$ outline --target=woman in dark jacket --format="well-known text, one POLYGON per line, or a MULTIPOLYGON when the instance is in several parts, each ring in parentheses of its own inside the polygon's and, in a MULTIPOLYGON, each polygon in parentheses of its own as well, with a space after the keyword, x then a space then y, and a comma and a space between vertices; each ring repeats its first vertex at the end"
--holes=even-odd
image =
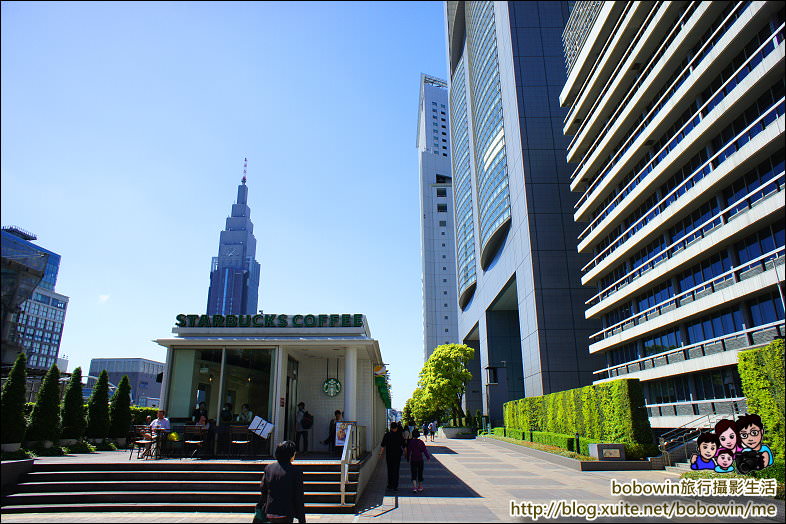
POLYGON ((291 523, 296 517, 301 524, 305 522, 304 488, 302 471, 292 464, 296 449, 295 443, 291 441, 284 441, 276 447, 275 456, 277 461, 266 466, 261 486, 261 499, 267 519, 273 523, 291 523))

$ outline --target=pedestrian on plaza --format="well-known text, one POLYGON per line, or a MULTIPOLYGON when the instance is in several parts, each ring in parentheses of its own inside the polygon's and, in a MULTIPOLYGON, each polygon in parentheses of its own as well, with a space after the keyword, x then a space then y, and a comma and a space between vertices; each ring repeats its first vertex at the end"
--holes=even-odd
MULTIPOLYGON (((302 470, 291 463, 296 453, 296 444, 291 441, 285 441, 278 445, 275 451, 276 462, 266 465, 261 485, 261 498, 257 506, 266 520, 272 523, 291 523, 296 517, 299 523, 305 523, 304 485, 302 470)), ((260 521, 255 517, 254 522, 264 522, 264 520, 260 521)))
POLYGON ((427 422, 424 422, 422 426, 422 430, 421 430, 424 437, 425 438, 427 439, 428 437, 429 431, 429 427, 427 422))
POLYGON ((431 458, 424 442, 419 439, 419 433, 416 428, 413 433, 407 448, 407 457, 410 463, 411 474, 411 478, 413 485, 412 493, 421 493, 423 490, 422 481, 423 483, 424 459, 424 455, 430 462, 431 458))
POLYGON ((428 428, 430 437, 432 442, 434 441, 434 437, 437 429, 437 421, 435 420, 430 423, 428 428))
POLYGON ((384 434, 381 444, 380 456, 385 455, 388 477, 386 490, 398 491, 398 484, 401 458, 403 451, 403 445, 404 445, 402 433, 399 429, 399 425, 394 421, 390 426, 390 430, 384 434))

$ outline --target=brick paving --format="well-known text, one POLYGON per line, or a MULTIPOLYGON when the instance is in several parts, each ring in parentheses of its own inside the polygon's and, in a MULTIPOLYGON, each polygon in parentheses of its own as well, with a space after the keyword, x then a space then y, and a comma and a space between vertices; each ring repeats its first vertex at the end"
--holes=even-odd
MULTIPOLYGON (((408 463, 402 462, 399 492, 385 491, 386 475, 384 460, 380 462, 353 515, 308 515, 307 520, 314 522, 449 522, 532 521, 527 518, 509 516, 511 500, 544 503, 557 499, 575 499, 584 503, 592 502, 615 503, 623 499, 610 494, 609 485, 612 478, 624 483, 634 479, 644 482, 657 482, 678 478, 677 474, 661 471, 612 472, 581 472, 546 460, 526 449, 517 450, 502 446, 492 441, 439 439, 427 445, 435 460, 426 463, 424 475, 424 493, 412 494, 408 463)), ((57 520, 82 523, 105 522, 121 523, 130 522, 251 522, 252 514, 189 513, 113 513, 23 514, 3 515, 2 522, 52 522, 57 520)), ((772 499, 757 499, 777 506, 778 516, 772 519, 750 519, 745 522, 783 522, 784 502, 772 499)), ((626 497, 627 501, 638 504, 663 502, 672 499, 651 497, 626 497)), ((642 519, 638 522, 700 522, 706 519, 642 519)), ((580 517, 572 520, 562 519, 558 522, 588 522, 580 517)), ((724 503, 729 500, 715 498, 706 501, 724 503)), ((725 519, 725 521, 739 523, 740 519, 725 519)), ((692 498, 683 498, 685 502, 692 502, 692 498)), ((724 522, 720 517, 711 520, 724 522)))

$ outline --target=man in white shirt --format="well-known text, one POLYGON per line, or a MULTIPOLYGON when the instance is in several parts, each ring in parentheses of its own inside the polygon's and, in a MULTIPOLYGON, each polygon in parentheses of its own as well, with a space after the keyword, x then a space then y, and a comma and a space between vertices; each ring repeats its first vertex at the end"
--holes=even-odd
MULTIPOLYGON (((168 432, 171 430, 170 421, 165 416, 165 411, 160 409, 157 413, 157 418, 152 421, 149 426, 151 431, 145 434, 146 440, 151 440, 156 432, 160 430, 168 432)), ((146 447, 145 455, 150 455, 151 450, 151 446, 149 443, 146 447)), ((159 433, 156 437, 156 441, 161 438, 166 438, 166 434, 159 433)), ((160 442, 156 445, 160 446, 160 442)))

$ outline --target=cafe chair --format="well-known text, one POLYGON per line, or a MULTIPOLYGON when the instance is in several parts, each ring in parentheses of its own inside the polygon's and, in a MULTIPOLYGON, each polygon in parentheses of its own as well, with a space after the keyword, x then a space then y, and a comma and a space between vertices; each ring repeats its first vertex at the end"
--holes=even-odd
POLYGON ((252 443, 251 436, 251 432, 249 431, 247 426, 240 426, 234 425, 230 427, 230 438, 229 442, 230 446, 230 455, 234 457, 238 455, 241 450, 244 450, 246 455, 248 455, 248 451, 252 443))
POLYGON ((184 452, 188 453, 188 448, 193 446, 193 450, 188 458, 194 458, 201 449, 205 442, 205 431, 202 426, 194 425, 185 425, 183 433, 184 452))
POLYGON ((151 447, 154 441, 154 440, 145 438, 145 433, 149 431, 149 427, 145 425, 136 425, 132 427, 133 435, 130 441, 130 446, 129 444, 130 451, 129 460, 131 460, 135 447, 137 450, 137 458, 138 460, 150 444, 151 447))

